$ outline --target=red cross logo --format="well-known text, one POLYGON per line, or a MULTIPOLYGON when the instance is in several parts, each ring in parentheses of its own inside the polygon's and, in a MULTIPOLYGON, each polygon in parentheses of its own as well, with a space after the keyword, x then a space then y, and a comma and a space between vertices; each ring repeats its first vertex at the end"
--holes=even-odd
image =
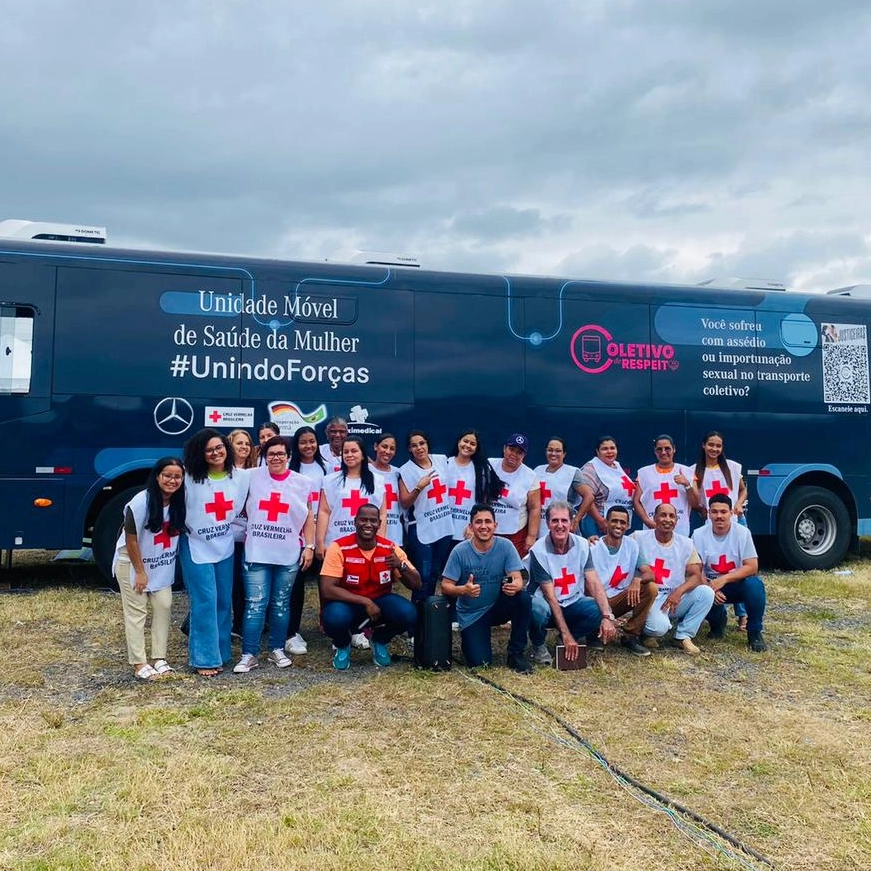
POLYGON ((341 504, 343 508, 349 509, 350 516, 354 518, 362 506, 368 503, 368 499, 362 496, 360 489, 355 489, 350 491, 349 497, 343 498, 341 504))
POLYGON ((712 496, 722 494, 729 495, 729 489, 719 480, 715 480, 711 488, 705 491, 705 495, 709 500, 712 496))
POLYGON ((609 581, 609 585, 612 589, 618 587, 621 582, 627 578, 629 573, 621 571, 621 567, 617 565, 609 581))
POLYGON ((209 419, 214 423, 216 423, 220 420, 222 416, 217 410, 213 410, 213 412, 209 415, 209 419))
POLYGON ((319 503, 320 492, 318 490, 310 491, 309 500, 310 503, 319 503))
POLYGON ((667 481, 664 481, 661 485, 659 489, 652 494, 655 500, 656 500, 663 504, 671 504, 671 499, 678 497, 678 490, 670 487, 667 481))
POLYGON ((635 486, 631 479, 624 473, 621 480, 622 487, 626 492, 629 497, 634 493, 635 486))
POLYGON ((671 569, 666 568, 664 560, 658 557, 651 567, 657 585, 662 585, 664 580, 669 578, 671 574, 671 569))
POLYGON ((541 501, 543 507, 546 502, 552 495, 552 491, 548 489, 547 485, 545 481, 540 481, 541 501))
POLYGON ((162 545, 164 550, 169 549, 172 543, 169 531, 170 526, 169 521, 164 521, 161 532, 155 535, 153 541, 154 545, 162 545))
POLYGON ((398 499, 398 495, 394 489, 392 483, 385 483, 384 487, 386 504, 385 502, 386 511, 389 511, 398 499))
POLYGON ((727 558, 725 554, 721 554, 717 563, 711 563, 711 568, 719 574, 725 574, 737 568, 735 562, 727 561, 727 558))
POLYGON ((222 522, 226 519, 227 515, 233 508, 233 500, 226 500, 223 493, 219 491, 215 493, 214 502, 206 503, 205 508, 206 513, 210 513, 215 515, 215 519, 222 522))
POLYGON ((436 504, 442 504, 444 495, 447 491, 447 487, 437 478, 434 478, 432 482, 432 487, 427 493, 427 498, 435 500, 436 504))
POLYGON ((568 572, 567 568, 563 567, 561 576, 554 579, 555 586, 559 588, 560 594, 563 597, 567 596, 570 588, 575 584, 577 580, 575 575, 568 572))
POLYGON ((456 485, 448 490, 448 495, 454 499, 457 506, 461 505, 465 499, 473 495, 472 491, 467 488, 464 481, 460 480, 456 485))
POLYGON ((277 522, 280 514, 289 512, 290 504, 282 502, 280 493, 276 492, 271 492, 269 499, 260 501, 258 507, 261 510, 266 512, 268 522, 273 523, 277 522))
POLYGON ((503 486, 503 487, 500 494, 501 498, 508 498, 510 494, 510 490, 507 486, 503 486))

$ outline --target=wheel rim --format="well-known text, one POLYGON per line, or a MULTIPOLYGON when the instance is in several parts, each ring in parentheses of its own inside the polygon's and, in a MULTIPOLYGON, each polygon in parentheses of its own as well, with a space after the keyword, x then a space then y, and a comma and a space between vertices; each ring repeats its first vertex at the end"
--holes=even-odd
POLYGON ((796 542, 803 551, 810 555, 817 556, 827 553, 834 545, 837 534, 837 525, 834 515, 827 507, 820 505, 812 505, 804 508, 796 518, 794 526, 794 537, 796 542))

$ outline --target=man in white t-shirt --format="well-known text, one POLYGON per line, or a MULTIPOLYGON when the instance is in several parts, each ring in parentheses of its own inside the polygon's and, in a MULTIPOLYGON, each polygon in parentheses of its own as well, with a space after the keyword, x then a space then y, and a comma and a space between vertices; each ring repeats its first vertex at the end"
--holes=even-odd
POLYGON ((725 604, 744 603, 747 610, 747 638, 750 649, 755 652, 764 652, 767 648, 762 632, 766 600, 765 585, 758 576, 758 561, 757 554, 750 530, 734 521, 731 498, 724 494, 715 494, 708 501, 708 522, 693 533, 693 542, 703 563, 703 570, 709 586, 714 592, 714 603, 707 617, 711 627, 709 637, 717 640, 724 637, 727 621, 725 604))
POLYGON ((349 434, 347 421, 341 417, 335 417, 328 419, 325 430, 327 442, 319 447, 320 454, 327 466, 328 472, 335 472, 341 470, 342 454, 342 447, 349 434))
POLYGON ((701 560, 690 538, 674 533, 677 522, 677 514, 673 505, 662 503, 656 506, 653 517, 656 527, 632 534, 638 542, 643 563, 649 566, 660 591, 648 615, 644 630, 650 646, 656 644, 655 639, 667 634, 675 620, 675 631, 672 644, 690 655, 697 655, 702 651, 692 642, 714 601, 714 592, 704 581, 701 570, 701 560))

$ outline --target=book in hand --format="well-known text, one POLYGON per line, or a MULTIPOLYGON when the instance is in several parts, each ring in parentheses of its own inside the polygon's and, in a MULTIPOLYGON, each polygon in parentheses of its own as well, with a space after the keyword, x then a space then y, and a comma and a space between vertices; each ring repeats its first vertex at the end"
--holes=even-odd
POLYGON ((554 661, 556 669, 561 671, 585 669, 587 666, 587 648, 585 644, 579 645, 577 658, 571 661, 566 658, 565 645, 557 645, 555 651, 555 656, 554 661))

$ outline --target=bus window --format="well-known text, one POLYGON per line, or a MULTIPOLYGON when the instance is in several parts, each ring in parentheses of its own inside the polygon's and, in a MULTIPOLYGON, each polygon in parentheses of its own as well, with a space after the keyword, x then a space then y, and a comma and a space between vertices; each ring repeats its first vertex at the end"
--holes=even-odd
POLYGON ((0 394, 26 394, 30 392, 31 380, 33 333, 33 310, 26 307, 0 305, 0 394))

